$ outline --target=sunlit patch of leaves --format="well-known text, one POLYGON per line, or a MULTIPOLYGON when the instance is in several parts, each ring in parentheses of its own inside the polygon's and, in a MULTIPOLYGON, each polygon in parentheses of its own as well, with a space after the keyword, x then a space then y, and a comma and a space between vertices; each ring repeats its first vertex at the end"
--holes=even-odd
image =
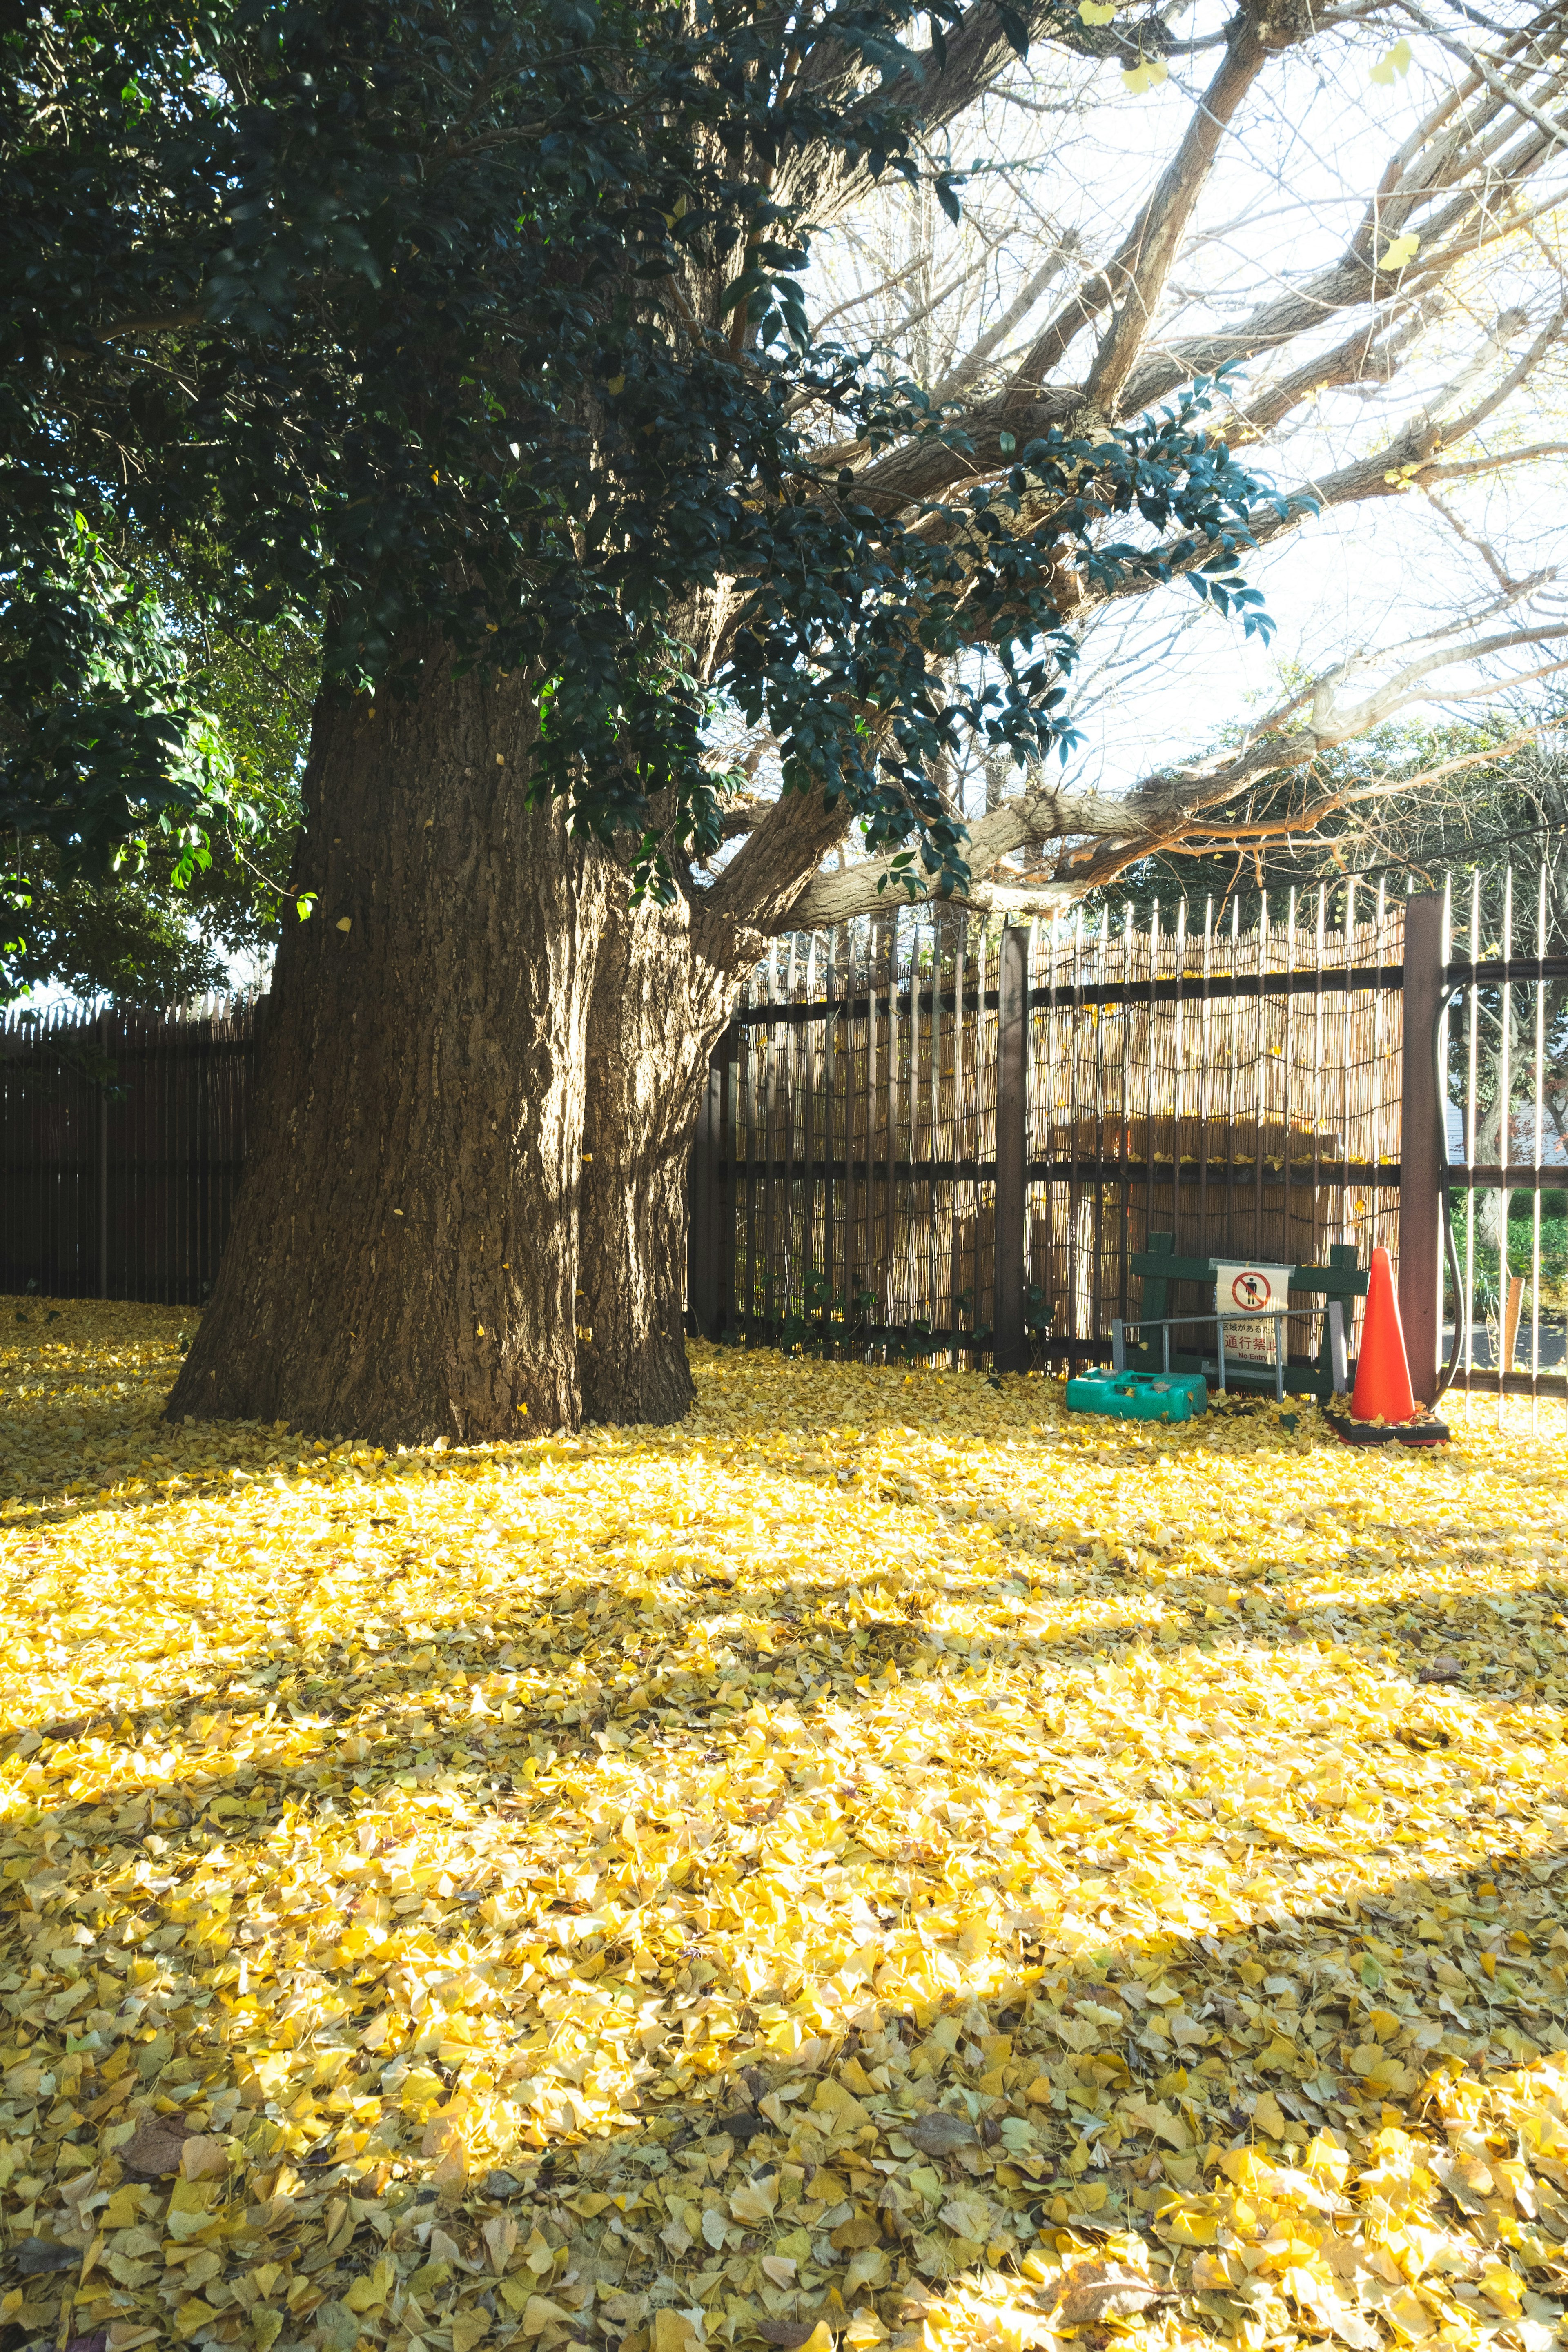
POLYGON ((159 1418, 184 1333, 177 1311, 32 1300, 5 1307, 0 1550, 5 1622, 0 2167, 10 2265, 0 2318, 30 2340, 474 2347, 975 2346, 1129 2332, 1167 2342, 1548 2347, 1559 2340, 1568 2215, 1561 1444, 1464 1426, 1447 1453, 1365 1455, 1260 1406, 1166 1431, 1066 1415, 1059 1384, 696 1351, 699 1405, 681 1426, 399 1454, 260 1427, 171 1427, 159 1418))

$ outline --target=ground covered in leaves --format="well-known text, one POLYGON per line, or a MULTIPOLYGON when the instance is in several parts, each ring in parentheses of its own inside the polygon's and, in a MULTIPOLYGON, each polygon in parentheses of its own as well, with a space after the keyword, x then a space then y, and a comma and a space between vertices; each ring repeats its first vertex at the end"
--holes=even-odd
POLYGON ((699 1410, 681 1429, 392 1455, 278 1431, 163 1425, 181 1322, 174 1311, 32 1302, 0 1307, 4 1727, 0 1880, 0 2346, 163 2344, 693 2352, 700 2344, 842 2347, 1143 2341, 1549 2347, 1563 2341, 1568 2224, 1564 1451, 1561 1439, 1465 1427, 1447 1454, 1352 1453, 1263 1407, 1169 1431, 1067 1416, 1058 1385, 698 1352, 699 1410))

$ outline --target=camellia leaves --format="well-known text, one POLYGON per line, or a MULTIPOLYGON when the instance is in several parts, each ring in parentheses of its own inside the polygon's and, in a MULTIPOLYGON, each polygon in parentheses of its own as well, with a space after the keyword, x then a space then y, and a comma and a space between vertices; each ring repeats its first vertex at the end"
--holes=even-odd
MULTIPOLYGON (((816 444, 790 420, 823 403, 847 436, 875 448, 950 429, 915 386, 887 383, 867 355, 814 344, 802 285, 810 223, 728 159, 798 140, 915 177, 915 0, 879 0, 832 13, 828 37, 878 80, 847 114, 817 75, 788 73, 785 19, 479 0, 459 26, 419 7, 376 19, 374 72, 360 16, 259 1, 213 26, 234 54, 218 75, 164 11, 89 8, 109 77, 63 89, 47 29, 0 52, 15 110, 37 123, 50 173, 8 149, 7 216, 21 226, 0 258, 0 299, 26 360, 0 415, 10 479, 25 485, 5 620, 39 677, 14 681, 0 827, 48 834, 62 860, 100 858, 150 821, 199 827, 220 789, 196 714, 171 689, 104 725, 104 606, 55 594, 63 516, 83 511, 93 536, 222 529, 230 625, 287 610, 321 615, 324 682, 353 693, 414 693, 428 663, 546 680, 528 792, 563 799, 584 831, 633 844, 636 887, 670 897, 677 856, 717 845, 727 783, 706 755, 718 713, 773 732, 786 789, 847 801, 873 855, 897 851, 943 890, 963 887, 965 835, 933 779, 974 740, 1029 762, 1072 748, 1061 689, 1079 646, 1062 614, 1064 565, 1099 590, 1173 576, 1219 545, 1250 547, 1247 517, 1271 492, 1208 433, 1209 385, 1089 445, 1047 436, 1020 453, 963 539, 824 491, 816 444), (672 621, 721 572, 731 588, 728 651, 700 687, 672 621), (739 254, 721 301, 726 332, 695 338, 658 289, 688 260, 716 275, 739 254), (1021 520, 1031 489, 1048 493, 1057 520, 1048 541, 1021 520), (1138 547, 1102 528, 1135 509, 1163 538, 1138 547), (984 689, 960 656, 980 644, 994 656, 984 689)), ((962 174, 941 173, 937 201, 956 219, 962 174)), ((1007 37, 1026 47, 1025 17, 998 10, 1007 37)))

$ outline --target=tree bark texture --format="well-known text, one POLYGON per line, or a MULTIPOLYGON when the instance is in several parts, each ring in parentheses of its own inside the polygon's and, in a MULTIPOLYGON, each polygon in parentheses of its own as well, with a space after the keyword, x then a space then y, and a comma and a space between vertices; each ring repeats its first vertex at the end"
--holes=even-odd
POLYGON ((682 1328, 688 1226, 688 1170, 697 1115, 711 1050, 727 1020, 735 979, 731 962, 711 961, 689 904, 633 906, 625 875, 615 868, 610 880, 589 1025, 580 1276, 581 1373, 584 1414, 595 1422, 664 1423, 685 1413, 693 1393, 682 1328))
POLYGON ((380 1443, 514 1438, 581 1420, 575 1306, 588 1023, 609 871, 603 856, 570 838, 559 808, 529 808, 523 792, 537 713, 525 681, 451 680, 437 649, 417 698, 378 706, 328 692, 319 703, 305 790, 306 823, 296 872, 321 895, 309 920, 286 924, 263 1037, 257 1116, 246 1178, 217 1283, 169 1404, 171 1416, 271 1418, 380 1443))

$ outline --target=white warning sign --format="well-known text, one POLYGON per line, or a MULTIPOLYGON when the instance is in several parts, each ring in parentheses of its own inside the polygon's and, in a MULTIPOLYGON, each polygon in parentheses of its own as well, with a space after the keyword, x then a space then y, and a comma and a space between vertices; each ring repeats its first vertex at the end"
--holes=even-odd
POLYGON ((1224 1335, 1226 1356, 1239 1361, 1273 1367, 1277 1361, 1277 1345, 1281 1328, 1272 1318, 1287 1307, 1290 1267, 1279 1265, 1218 1265, 1216 1272, 1216 1311, 1230 1319, 1244 1317, 1257 1320, 1226 1319, 1224 1335))

